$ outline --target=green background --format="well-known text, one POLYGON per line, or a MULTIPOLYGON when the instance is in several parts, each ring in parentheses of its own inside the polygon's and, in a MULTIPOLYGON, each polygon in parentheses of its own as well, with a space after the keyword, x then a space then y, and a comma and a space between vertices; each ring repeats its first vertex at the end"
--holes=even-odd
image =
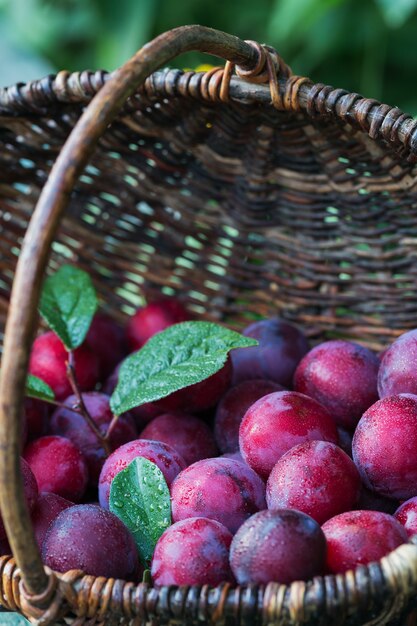
MULTIPOLYGON (((143 0, 0 0, 0 85, 31 79, 58 69, 114 69, 144 43, 165 30, 188 23, 199 23, 273 45, 283 56, 297 74, 308 75, 314 80, 346 88, 400 107, 408 112, 417 114, 416 76, 417 72, 417 0, 143 0)), ((178 66, 193 65, 208 59, 194 55, 177 61, 178 66)))

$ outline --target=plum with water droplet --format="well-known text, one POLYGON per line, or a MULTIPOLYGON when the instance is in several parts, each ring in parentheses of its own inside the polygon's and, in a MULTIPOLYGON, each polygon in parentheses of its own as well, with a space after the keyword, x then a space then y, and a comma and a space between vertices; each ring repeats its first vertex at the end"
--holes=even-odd
POLYGON ((358 424, 353 437, 353 459, 360 472, 363 483, 369 489, 387 498, 405 500, 417 495, 417 396, 412 394, 401 394, 381 399, 371 406, 364 414, 358 424))
POLYGON ((253 470, 245 464, 234 459, 219 458, 201 460, 188 467, 180 473, 171 485, 172 515, 174 522, 193 517, 206 517, 221 522, 233 533, 252 514, 261 509, 265 508, 265 484, 253 470))
POLYGON ((169 585, 217 585, 223 582, 233 582, 233 577, 229 563, 229 549, 232 539, 232 534, 224 525, 214 520, 201 517, 193 517, 175 523, 166 530, 159 539, 156 545, 151 568, 152 578, 156 586, 169 585))
POLYGON ((23 456, 28 463, 36 479, 40 491, 54 493, 73 502, 78 502, 84 496, 88 483, 88 469, 86 461, 82 453, 68 438, 57 436, 44 436, 26 445, 23 456))
POLYGON ((326 564, 327 570, 332 574, 342 573, 361 564, 366 564, 379 560, 400 545, 407 542, 407 533, 401 524, 392 516, 378 511, 369 511, 360 510, 342 513, 326 521, 322 528, 327 541, 326 564))
POLYGON ((111 484, 114 478, 119 472, 127 467, 131 461, 138 457, 143 457, 156 464, 163 474, 168 486, 170 486, 175 477, 187 466, 184 460, 171 446, 161 442, 143 439, 137 439, 121 446, 110 455, 106 460, 101 471, 99 479, 99 500, 100 504, 103 508, 108 509, 111 484))
POLYGON ((339 513, 350 510, 356 506, 360 495, 361 485, 359 473, 350 457, 340 448, 333 443, 322 441, 309 441, 294 447, 280 458, 269 476, 266 489, 266 501, 269 509, 278 509, 287 508, 299 510, 309 515, 320 524, 339 513))
POLYGON ((317 400, 328 410, 339 426, 349 430, 354 429, 363 413, 378 399, 377 380, 379 361, 376 355, 371 350, 353 342, 342 340, 333 340, 322 343, 314 348, 302 359, 297 368, 294 377, 294 386, 295 390, 317 400))
POLYGON ((83 504, 70 507, 62 511, 50 525, 43 542, 42 554, 43 562, 54 570, 60 572, 65 572, 71 569, 77 569, 94 576, 100 576, 138 582, 142 571, 139 561, 137 548, 130 532, 118 517, 96 505, 90 504, 83 504))
POLYGON ((255 402, 247 411, 240 425, 239 435, 240 451, 246 463, 266 481, 278 459, 294 446, 307 441, 322 440, 338 443, 338 437, 335 423, 326 409, 315 400, 297 392, 289 391, 283 391, 270 394, 255 402))
POLYGON ((230 560, 231 568, 239 584, 244 585, 252 583, 259 584, 265 584, 272 582, 287 584, 299 580, 307 580, 322 573, 325 560, 326 542, 322 531, 318 523, 307 515, 301 512, 289 509, 259 511, 243 523, 233 538, 230 551, 230 560))

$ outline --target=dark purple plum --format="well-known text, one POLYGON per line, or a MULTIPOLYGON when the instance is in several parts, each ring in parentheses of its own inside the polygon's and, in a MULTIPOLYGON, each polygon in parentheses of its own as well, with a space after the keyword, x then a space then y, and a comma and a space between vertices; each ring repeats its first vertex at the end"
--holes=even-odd
POLYGON ((326 542, 319 524, 306 514, 290 509, 259 511, 242 524, 232 540, 230 555, 230 561, 232 570, 238 583, 244 585, 252 583, 257 584, 266 584, 270 582, 289 584, 294 581, 307 580, 322 573, 325 560, 326 542))
POLYGON ((237 452, 239 449, 239 426, 246 412, 252 404, 264 396, 273 392, 283 390, 282 386, 269 380, 257 379, 245 381, 234 386, 227 391, 218 404, 215 415, 214 431, 217 444, 221 452, 237 452))
POLYGON ((50 405, 45 402, 44 401, 32 398, 25 398, 24 403, 24 415, 27 431, 27 436, 28 440, 34 440, 46 434, 49 424, 50 405))
POLYGON ((98 359, 99 364, 100 380, 103 380, 109 376, 116 366, 124 357, 127 353, 127 347, 123 329, 110 317, 103 313, 99 312, 95 314, 85 340, 85 344, 91 349, 98 359))
POLYGON ((81 570, 89 575, 106 577, 138 582, 142 571, 138 558, 138 552, 133 538, 126 526, 112 513, 92 504, 84 504, 70 507, 61 512, 52 523, 47 532, 43 543, 42 554, 44 563, 56 571, 63 572, 73 569, 81 570))
POLYGON ((185 413, 177 412, 175 413, 165 413, 153 419, 140 434, 141 438, 146 439, 160 441, 169 445, 176 450, 188 465, 190 465, 199 460, 216 456, 218 452, 214 437, 208 425, 200 419, 194 416, 185 413))
MULTIPOLYGON (((21 468, 21 472, 23 483, 25 499, 29 509, 29 511, 33 511, 34 508, 38 499, 39 494, 38 485, 35 476, 26 460, 23 458, 20 459, 21 468)), ((6 540, 6 532, 1 515, 0 518, 0 540, 6 540)))
POLYGON ((42 549, 43 542, 47 531, 52 522, 54 521, 60 512, 75 505, 73 503, 53 493, 44 492, 40 494, 31 515, 32 524, 37 542, 40 549, 42 549))
POLYGON ((309 346, 306 338, 300 330, 291 324, 279 319, 265 319, 251 324, 243 331, 244 335, 257 339, 260 345, 253 347, 235 350, 231 352, 234 374, 233 379, 234 384, 248 379, 269 379, 287 388, 291 385, 294 372, 301 358, 308 352, 309 346))

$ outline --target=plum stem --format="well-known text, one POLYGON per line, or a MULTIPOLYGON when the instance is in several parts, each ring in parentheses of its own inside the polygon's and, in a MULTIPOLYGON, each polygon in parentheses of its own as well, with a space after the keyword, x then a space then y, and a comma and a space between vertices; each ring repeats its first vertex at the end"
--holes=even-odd
POLYGON ((107 437, 107 432, 104 436, 100 431, 90 414, 84 402, 81 391, 78 384, 75 371, 74 351, 68 351, 67 372, 68 379, 71 385, 73 392, 77 399, 77 408, 89 426, 96 436, 104 450, 107 457, 111 454, 112 450, 107 437))

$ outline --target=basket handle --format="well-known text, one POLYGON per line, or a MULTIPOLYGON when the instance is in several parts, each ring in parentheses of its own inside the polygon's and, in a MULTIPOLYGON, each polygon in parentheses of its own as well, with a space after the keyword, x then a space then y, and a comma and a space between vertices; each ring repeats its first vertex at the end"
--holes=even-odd
POLYGON ((30 350, 35 333, 36 313, 43 277, 49 256, 51 245, 77 179, 93 152, 100 137, 115 118, 125 102, 150 74, 181 53, 192 50, 208 52, 239 65, 242 70, 249 72, 259 67, 259 46, 223 32, 196 25, 177 28, 159 36, 141 49, 112 76, 90 103, 75 126, 60 153, 42 191, 26 232, 16 269, 6 327, 0 384, 0 506, 9 541, 24 581, 26 592, 41 598, 48 586, 48 577, 42 564, 24 498, 19 462, 20 438, 20 418, 30 350))

